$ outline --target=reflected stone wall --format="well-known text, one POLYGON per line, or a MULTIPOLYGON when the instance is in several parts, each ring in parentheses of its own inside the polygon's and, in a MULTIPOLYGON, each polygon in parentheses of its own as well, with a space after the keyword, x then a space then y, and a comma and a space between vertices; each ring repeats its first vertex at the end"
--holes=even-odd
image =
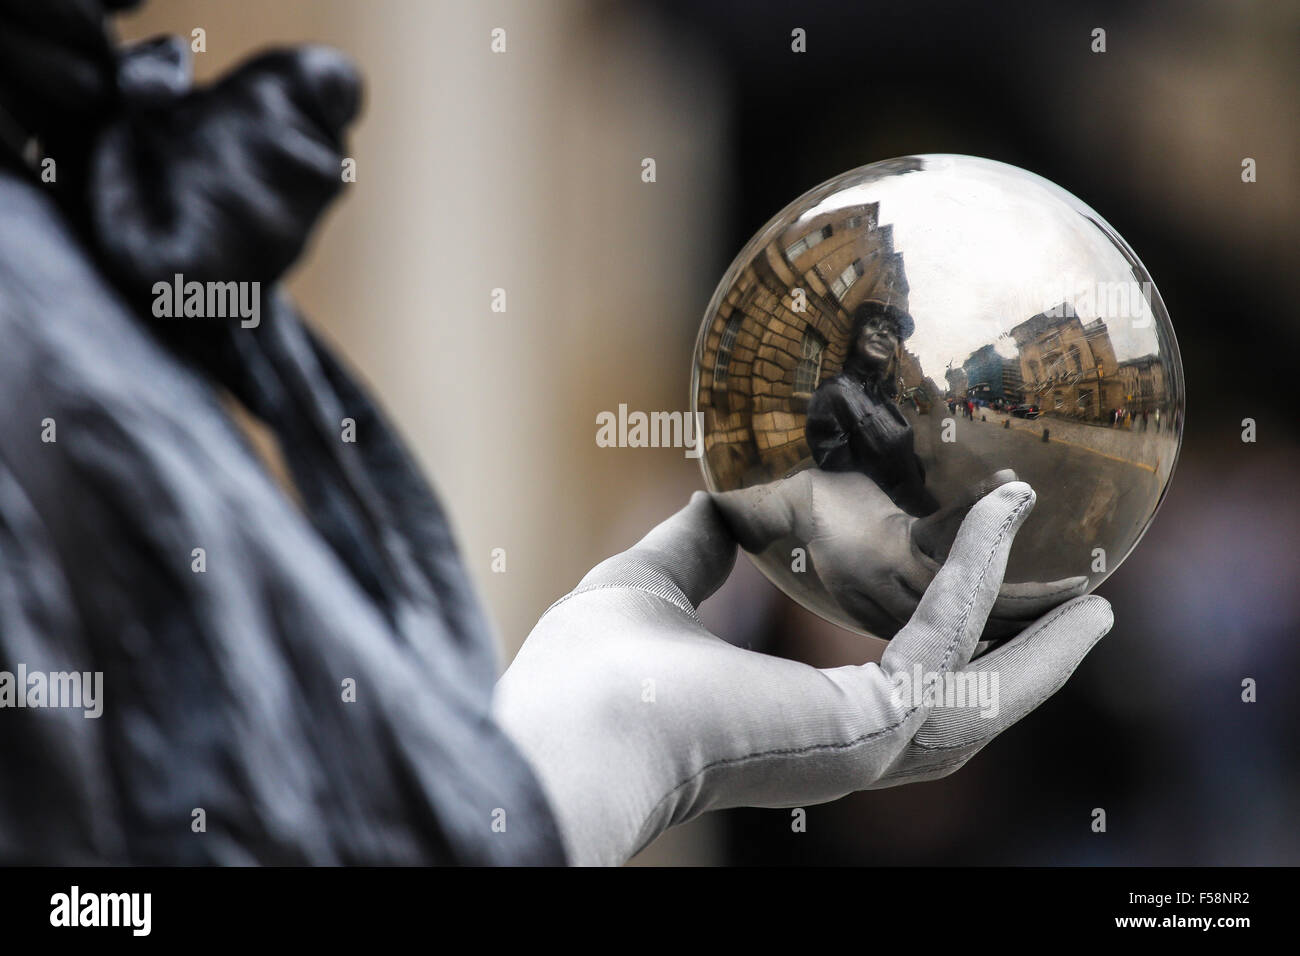
MULTIPOLYGON (((706 453, 716 474, 742 482, 750 473, 765 477, 792 472, 811 460, 803 432, 807 404, 819 382, 839 372, 846 358, 854 308, 869 299, 907 308, 907 284, 900 255, 894 251, 890 225, 879 226, 877 203, 842 207, 798 223, 763 250, 738 276, 710 324, 701 358, 698 406, 705 415, 706 453)), ((900 367, 906 386, 925 386, 916 357, 905 355, 900 367)))

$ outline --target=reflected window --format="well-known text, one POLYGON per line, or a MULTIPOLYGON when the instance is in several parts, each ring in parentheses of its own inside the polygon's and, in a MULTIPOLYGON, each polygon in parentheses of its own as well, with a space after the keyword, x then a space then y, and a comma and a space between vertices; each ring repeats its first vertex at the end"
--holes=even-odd
POLYGON ((740 323, 743 316, 741 312, 736 312, 729 319, 723 331, 718 348, 714 373, 714 387, 721 389, 726 387, 728 379, 732 354, 737 336, 740 323))
POLYGON ((796 368, 794 392, 801 395, 811 395, 819 386, 823 354, 826 343, 824 338, 813 329, 809 328, 804 331, 801 359, 796 368))
POLYGON ((785 253, 787 259, 793 261, 832 235, 833 231, 832 226, 828 224, 820 229, 807 234, 786 248, 785 253))
POLYGON ((848 266, 832 281, 830 288, 835 297, 842 301, 850 288, 864 273, 864 266, 861 260, 856 260, 848 266))

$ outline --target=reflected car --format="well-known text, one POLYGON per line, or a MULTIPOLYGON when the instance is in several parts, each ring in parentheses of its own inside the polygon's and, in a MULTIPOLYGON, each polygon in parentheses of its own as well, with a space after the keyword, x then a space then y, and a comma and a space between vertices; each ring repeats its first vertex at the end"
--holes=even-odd
POLYGON ((1011 408, 1010 413, 1013 416, 1032 420, 1039 417, 1040 411, 1037 405, 1030 404, 1020 404, 1011 408))

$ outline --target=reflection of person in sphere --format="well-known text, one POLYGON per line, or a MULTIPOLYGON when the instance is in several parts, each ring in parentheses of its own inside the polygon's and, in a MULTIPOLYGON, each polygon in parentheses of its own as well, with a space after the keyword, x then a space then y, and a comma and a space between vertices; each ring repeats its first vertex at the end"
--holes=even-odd
POLYGON ((917 517, 934 513, 939 504, 925 486, 925 471, 914 449, 913 429, 893 400, 901 344, 915 329, 909 313, 892 305, 867 300, 856 308, 849 354, 840 373, 820 385, 812 397, 806 421, 806 438, 818 467, 835 472, 859 471, 872 479, 900 508, 917 517))

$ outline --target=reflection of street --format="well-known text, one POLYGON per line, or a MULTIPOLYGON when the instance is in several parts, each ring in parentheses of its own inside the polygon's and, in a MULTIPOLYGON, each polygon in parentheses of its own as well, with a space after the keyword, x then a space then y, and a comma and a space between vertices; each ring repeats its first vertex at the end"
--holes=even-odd
POLYGON ((1042 416, 1035 420, 1026 420, 985 409, 989 423, 995 423, 1000 427, 1009 417, 1011 429, 1021 429, 1040 439, 1045 427, 1049 432, 1049 442, 1056 442, 1089 450, 1106 458, 1129 464, 1163 476, 1167 475, 1177 443, 1170 435, 1161 436, 1153 429, 1144 432, 1136 429, 1114 429, 1096 424, 1075 422, 1050 416, 1042 416))
POLYGON ((1118 432, 1046 418, 1031 422, 984 409, 977 409, 973 420, 954 416, 955 442, 942 442, 941 434, 947 415, 910 416, 916 432, 917 451, 928 464, 927 485, 943 504, 960 500, 972 486, 1001 468, 1011 468, 1038 493, 1036 508, 1018 535, 1008 568, 1008 580, 1048 580, 1079 574, 1089 574, 1094 582, 1104 575, 1092 573, 1093 548, 1106 548, 1108 567, 1117 563, 1127 552, 1148 519, 1168 467, 1175 447, 1175 438, 1118 432), (1019 555, 1039 554, 1038 564, 1029 565, 1019 555), (1049 541, 1048 530, 1064 529, 1063 536, 1049 541), (1157 443, 1168 448, 1164 456, 1152 455, 1157 443), (1042 441, 1043 428, 1051 430, 1049 441, 1042 441), (1043 555, 1052 556, 1050 565, 1043 565, 1043 555), (1079 433, 1085 428, 1096 435, 1079 433))

